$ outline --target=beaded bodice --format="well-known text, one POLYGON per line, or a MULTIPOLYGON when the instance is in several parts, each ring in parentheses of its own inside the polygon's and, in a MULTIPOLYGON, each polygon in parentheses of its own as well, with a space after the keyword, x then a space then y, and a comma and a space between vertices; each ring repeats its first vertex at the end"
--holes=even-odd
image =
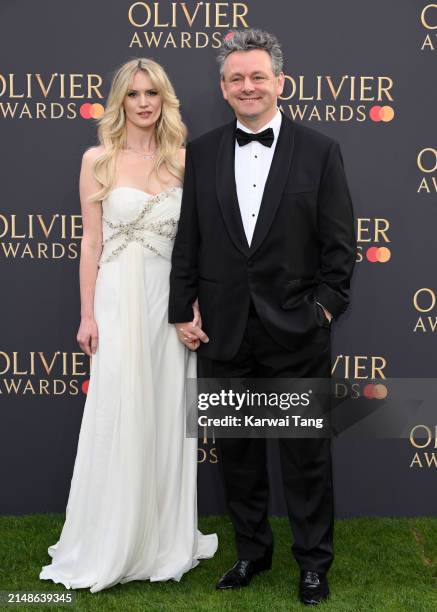
POLYGON ((102 222, 103 226, 103 248, 99 265, 115 260, 132 242, 142 245, 148 252, 170 260, 173 241, 176 234, 179 217, 182 191, 180 187, 172 187, 156 195, 150 195, 139 189, 131 187, 115 187, 102 202, 103 210, 102 222))

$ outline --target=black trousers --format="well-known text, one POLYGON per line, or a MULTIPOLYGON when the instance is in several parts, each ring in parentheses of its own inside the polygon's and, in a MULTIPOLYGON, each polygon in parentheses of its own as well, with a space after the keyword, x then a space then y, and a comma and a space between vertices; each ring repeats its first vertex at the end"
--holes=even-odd
MULTIPOLYGON (((292 552, 301 570, 328 571, 333 559, 333 495, 330 438, 278 438, 283 485, 289 518, 294 537, 292 552)), ((267 515, 269 490, 266 449, 266 440, 261 438, 239 439, 217 439, 218 457, 222 472, 228 510, 235 532, 238 558, 271 562, 273 547, 273 538, 267 515)), ((271 378, 292 378, 303 377, 330 378, 329 329, 320 327, 320 358, 310 362, 298 351, 294 354, 276 343, 267 332, 251 303, 244 339, 237 354, 232 360, 225 362, 199 358, 199 376, 207 378, 233 378, 248 377, 271 378)))

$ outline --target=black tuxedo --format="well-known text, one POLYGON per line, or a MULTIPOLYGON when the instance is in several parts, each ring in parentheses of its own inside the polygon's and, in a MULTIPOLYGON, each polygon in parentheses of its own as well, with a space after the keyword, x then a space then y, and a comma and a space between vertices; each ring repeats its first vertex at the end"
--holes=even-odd
POLYGON ((284 115, 251 246, 246 243, 236 192, 234 170, 235 122, 208 133, 189 144, 186 155, 186 171, 179 228, 173 251, 170 287, 169 322, 184 322, 192 319, 192 304, 198 296, 205 331, 211 340, 199 348, 199 356, 220 360, 232 359, 242 342, 251 298, 261 320, 275 340, 290 350, 311 342, 318 330, 321 321, 313 301, 321 302, 336 318, 347 308, 349 284, 356 252, 352 207, 338 144, 317 132, 293 122, 284 115))
MULTIPOLYGON (((193 319, 192 304, 198 297, 204 329, 211 341, 199 347, 199 376, 211 378, 284 378, 303 377, 326 378, 330 376, 330 325, 316 302, 322 303, 336 319, 347 307, 349 287, 356 251, 352 206, 338 144, 327 137, 283 117, 251 244, 246 240, 238 203, 234 170, 235 122, 215 130, 193 141, 187 146, 185 179, 180 221, 173 252, 170 282, 169 322, 187 322, 193 319)), ((332 561, 333 505, 330 438, 294 439, 280 438, 279 442, 284 491, 294 538, 293 553, 302 570, 327 571, 332 561)), ((272 534, 267 520, 268 488, 265 439, 217 439, 219 460, 223 473, 228 508, 235 530, 239 558, 270 562, 273 545, 272 534)))

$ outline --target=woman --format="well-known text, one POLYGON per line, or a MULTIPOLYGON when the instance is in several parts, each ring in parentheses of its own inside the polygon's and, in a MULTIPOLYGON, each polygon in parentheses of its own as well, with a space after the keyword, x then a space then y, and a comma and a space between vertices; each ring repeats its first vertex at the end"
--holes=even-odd
MULTIPOLYGON (((179 580, 183 574, 198 564, 198 559, 212 557, 217 549, 216 534, 204 536, 197 531, 196 464, 197 439, 185 439, 184 383, 186 377, 195 377, 195 356, 179 342, 175 328, 167 322, 168 283, 172 245, 179 217, 185 151, 181 147, 186 135, 174 90, 162 67, 149 59, 128 61, 116 73, 98 131, 100 145, 84 153, 80 179, 80 193, 84 228, 80 260, 81 321, 77 338, 83 352, 93 356, 90 383, 83 418, 64 526, 58 543, 48 549, 53 562, 41 570, 40 578, 62 583, 68 588, 90 587, 92 593, 122 582, 137 580, 179 580)), ((199 340, 188 343, 190 349, 197 348, 199 340)))

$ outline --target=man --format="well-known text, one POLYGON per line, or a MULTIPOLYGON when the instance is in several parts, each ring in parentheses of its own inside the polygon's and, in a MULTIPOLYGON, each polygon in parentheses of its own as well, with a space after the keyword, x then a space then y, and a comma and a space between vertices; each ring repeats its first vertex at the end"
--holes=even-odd
MULTIPOLYGON (((179 227, 174 247, 170 285, 169 322, 175 323, 180 340, 191 348, 198 346, 200 376, 212 378, 260 377, 264 378, 330 378, 330 321, 346 310, 351 276, 355 258, 355 240, 352 207, 338 143, 285 117, 277 110, 277 98, 283 92, 282 52, 275 36, 251 29, 233 32, 225 39, 219 56, 222 94, 234 111, 237 120, 191 142, 187 147, 184 189, 179 227), (192 323, 192 304, 198 299, 201 325, 192 323)), ((300 601, 313 606, 329 596, 326 574, 333 560, 333 504, 330 438, 279 439, 284 490, 290 522, 294 535, 293 554, 301 569, 300 601)), ((219 452, 229 513, 235 530, 238 560, 216 585, 220 590, 247 586, 254 575, 271 567, 273 546, 272 533, 267 519, 268 489, 265 439, 218 439, 219 452)))

